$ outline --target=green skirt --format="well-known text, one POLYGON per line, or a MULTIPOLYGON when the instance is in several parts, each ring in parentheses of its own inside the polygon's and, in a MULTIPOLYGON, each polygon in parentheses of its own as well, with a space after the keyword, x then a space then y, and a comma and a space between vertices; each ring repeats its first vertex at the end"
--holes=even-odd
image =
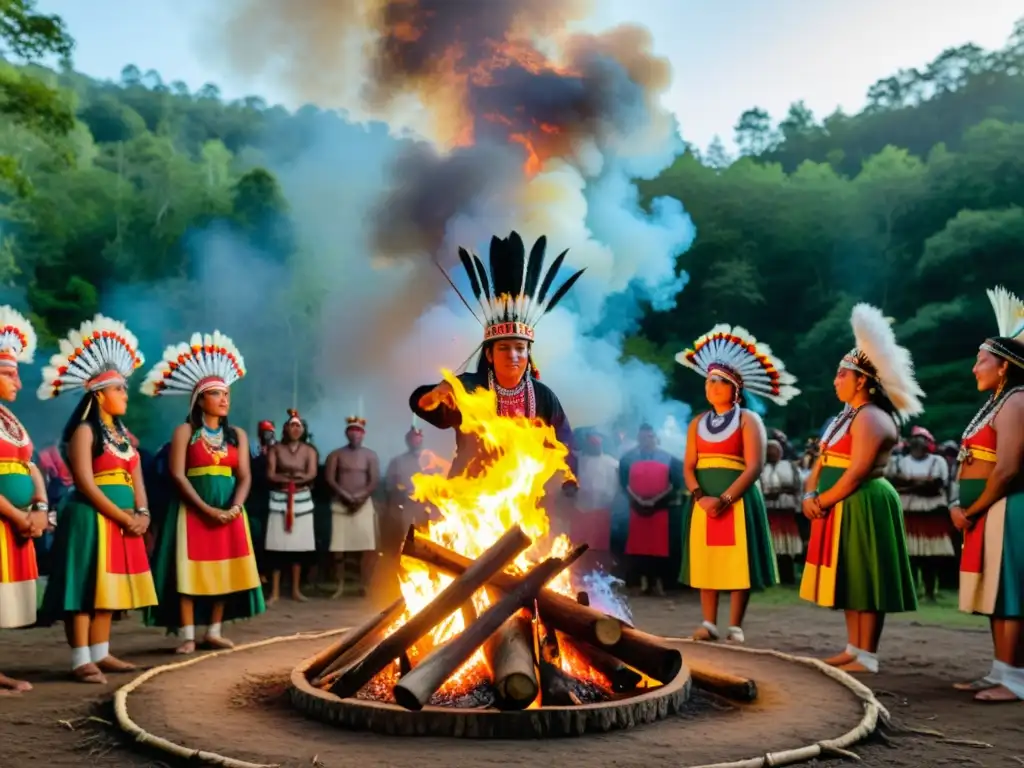
MULTIPOLYGON (((101 514, 79 492, 72 492, 60 512, 52 550, 52 567, 40 611, 39 624, 46 626, 62 619, 69 613, 131 610, 155 605, 157 600, 143 538, 124 534, 119 527, 101 514)), ((128 484, 100 483, 99 487, 106 497, 122 509, 132 509, 134 505, 134 489, 128 484)))
MULTIPOLYGON (((160 603, 143 613, 144 625, 164 627, 170 633, 177 633, 181 626, 180 597, 185 594, 193 599, 194 625, 207 626, 211 623, 213 606, 220 601, 224 604, 224 621, 247 619, 265 612, 266 607, 253 552, 252 537, 246 512, 225 526, 210 525, 200 513, 192 511, 174 494, 157 536, 153 560, 153 571, 160 603)), ((204 502, 220 510, 230 506, 235 487, 234 475, 189 473, 189 481, 204 502)))
MULTIPOLYGON (((826 518, 812 521, 800 592, 802 598, 825 607, 846 610, 890 613, 913 611, 917 608, 916 587, 908 556, 902 510, 898 494, 888 480, 880 478, 866 481, 850 496, 835 506, 826 518)), ((819 493, 828 490, 845 471, 842 467, 822 467, 819 482, 819 493)))
MULTIPOLYGON (((746 493, 727 510, 714 519, 710 517, 693 501, 683 519, 680 578, 682 583, 698 589, 730 591, 751 589, 759 590, 779 583, 776 560, 772 545, 766 509, 761 492, 755 483, 746 493)), ((720 496, 743 471, 730 468, 698 468, 696 474, 699 486, 707 496, 720 496)))
MULTIPOLYGON (((965 611, 990 616, 997 619, 1024 619, 1024 490, 1019 490, 998 501, 965 533, 960 566, 960 608, 965 611)), ((965 509, 979 497, 985 486, 985 479, 969 479, 960 481, 960 500, 965 509)))

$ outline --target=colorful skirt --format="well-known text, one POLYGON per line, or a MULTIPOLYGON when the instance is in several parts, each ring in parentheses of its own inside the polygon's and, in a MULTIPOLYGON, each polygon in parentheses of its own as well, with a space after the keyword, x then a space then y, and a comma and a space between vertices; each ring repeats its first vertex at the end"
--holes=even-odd
MULTIPOLYGON (((69 496, 61 512, 52 551, 52 571, 48 581, 40 613, 40 624, 47 624, 63 619, 67 613, 131 610, 156 605, 157 599, 143 537, 128 535, 115 523, 95 510, 77 490, 69 496)), ((95 474, 95 482, 106 497, 121 509, 132 510, 135 504, 131 476, 122 469, 95 474)))
POLYGON ((288 513, 289 495, 286 491, 272 490, 269 495, 269 511, 267 523, 265 549, 270 552, 304 553, 316 551, 316 545, 314 521, 314 504, 310 489, 304 489, 295 492, 292 497, 292 519, 290 527, 288 523, 288 513))
MULTIPOLYGON (((6 518, 0 518, 0 628, 14 628, 32 625, 36 620, 37 599, 36 582, 38 575, 35 546, 33 540, 22 538, 6 518)), ((30 505, 34 491, 34 486, 26 464, 14 461, 0 461, 0 493, 11 505, 20 510, 26 509, 30 505)))
POLYGON ((803 544, 795 513, 792 509, 768 509, 767 514, 773 549, 776 555, 782 557, 794 557, 800 555, 803 550, 803 544))
MULTIPOLYGON (((716 517, 710 517, 696 502, 692 502, 683 523, 680 582, 697 589, 729 591, 750 589, 759 590, 780 583, 763 496, 755 483, 744 495, 716 517)), ((744 470, 733 460, 698 458, 696 476, 699 487, 707 496, 721 496, 744 470)))
POLYGON ((951 522, 948 508, 945 506, 922 512, 903 510, 907 541, 908 554, 911 558, 924 557, 949 557, 956 556, 952 541, 952 533, 955 529, 951 522))
MULTIPOLYGON (((209 626, 213 604, 224 602, 224 621, 250 618, 265 612, 266 607, 253 549, 248 517, 245 512, 225 525, 214 521, 175 498, 162 528, 158 533, 153 561, 153 571, 160 604, 143 612, 146 626, 161 626, 174 633, 180 628, 180 596, 193 597, 195 625, 209 626)), ((187 475, 195 491, 204 502, 217 509, 226 509, 230 506, 235 487, 235 479, 229 467, 210 466, 189 469, 187 475)))
MULTIPOLYGON (((891 613, 913 611, 917 608, 915 581, 907 552, 902 510, 898 494, 888 480, 881 478, 866 481, 850 496, 835 506, 825 518, 812 520, 799 597, 824 607, 847 610, 891 613)), ((819 489, 822 493, 832 486, 845 471, 844 467, 826 466, 821 469, 819 489)))
MULTIPOLYGON (((999 500, 965 533, 961 557, 959 606, 962 611, 987 615, 997 619, 1024 619, 1024 491, 1018 491, 999 500)), ((960 499, 965 509, 979 497, 986 483, 984 479, 960 480, 960 499)))

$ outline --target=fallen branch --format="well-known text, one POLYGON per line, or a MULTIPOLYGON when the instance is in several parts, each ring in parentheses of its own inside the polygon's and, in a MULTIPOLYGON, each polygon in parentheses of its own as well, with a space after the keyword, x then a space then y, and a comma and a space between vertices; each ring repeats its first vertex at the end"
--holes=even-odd
POLYGON ((976 748, 984 748, 989 749, 993 748, 993 745, 989 743, 975 740, 950 738, 943 738, 938 741, 946 744, 976 748))

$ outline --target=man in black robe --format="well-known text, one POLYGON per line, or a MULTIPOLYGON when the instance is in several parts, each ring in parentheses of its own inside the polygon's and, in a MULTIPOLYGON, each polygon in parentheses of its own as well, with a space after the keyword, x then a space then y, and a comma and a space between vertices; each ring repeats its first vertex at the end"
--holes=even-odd
MULTIPOLYGON (((459 254, 475 298, 483 311, 484 339, 475 371, 463 373, 457 378, 468 392, 488 388, 496 393, 499 416, 535 418, 554 428, 557 439, 570 450, 566 462, 574 475, 576 462, 572 449, 572 429, 557 396, 541 381, 531 358, 536 322, 557 304, 584 271, 578 270, 545 300, 565 256, 564 252, 554 261, 541 282, 546 238, 540 237, 527 257, 523 241, 515 231, 505 239, 492 238, 490 250, 490 276, 479 257, 459 248, 459 254)), ((462 420, 449 383, 443 382, 417 388, 410 397, 410 407, 417 416, 439 429, 456 429, 456 454, 448 476, 477 473, 482 452, 478 438, 458 430, 462 420)), ((575 478, 564 481, 563 489, 569 496, 577 489, 575 478)))

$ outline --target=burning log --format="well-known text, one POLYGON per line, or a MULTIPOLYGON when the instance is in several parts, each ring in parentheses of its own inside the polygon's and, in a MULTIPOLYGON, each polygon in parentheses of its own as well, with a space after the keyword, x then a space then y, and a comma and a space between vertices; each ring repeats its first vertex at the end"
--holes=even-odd
POLYGON ((405 609, 405 598, 399 598, 375 616, 346 633, 338 640, 319 654, 308 667, 307 676, 314 686, 319 686, 324 677, 360 657, 378 639, 380 635, 405 609))
MULTIPOLYGON (((619 642, 623 631, 623 622, 547 589, 542 589, 537 596, 537 601, 547 621, 554 627, 572 636, 599 646, 614 646, 619 642)), ((473 561, 430 540, 416 535, 411 529, 403 547, 403 554, 422 561, 446 573, 457 575, 465 571, 473 561)), ((504 592, 514 589, 517 583, 517 576, 500 571, 491 578, 490 584, 504 592)))
MULTIPOLYGON (((390 663, 401 655, 420 638, 457 610, 496 573, 502 571, 515 557, 532 543, 519 526, 514 526, 461 573, 424 608, 409 618, 407 622, 383 640, 360 660, 340 675, 330 688, 331 692, 341 698, 353 696, 390 663)), ((408 680, 423 666, 422 662, 402 680, 408 680)))
MULTIPOLYGON (((569 565, 575 558, 560 559, 551 557, 533 568, 524 578, 513 577, 517 583, 501 600, 486 610, 474 623, 439 647, 419 664, 394 687, 393 692, 396 702, 407 709, 414 710, 422 709, 436 690, 464 664, 481 645, 492 635, 517 611, 533 600, 538 592, 546 583, 569 565)), ((586 550, 585 544, 581 549, 586 550)))
POLYGON ((531 623, 529 617, 520 612, 508 619, 487 642, 484 648, 494 679, 494 684, 499 696, 499 708, 511 710, 522 709, 528 706, 535 700, 539 690, 533 647, 531 623))
POLYGON ((688 666, 693 684, 705 691, 716 694, 735 701, 746 702, 753 702, 757 697, 757 688, 754 680, 737 676, 700 664, 695 664, 691 662, 688 666))
POLYGON ((643 675, 620 661, 607 652, 588 644, 569 639, 573 648, 588 665, 602 674, 611 684, 613 692, 623 693, 635 690, 643 679, 643 675))

